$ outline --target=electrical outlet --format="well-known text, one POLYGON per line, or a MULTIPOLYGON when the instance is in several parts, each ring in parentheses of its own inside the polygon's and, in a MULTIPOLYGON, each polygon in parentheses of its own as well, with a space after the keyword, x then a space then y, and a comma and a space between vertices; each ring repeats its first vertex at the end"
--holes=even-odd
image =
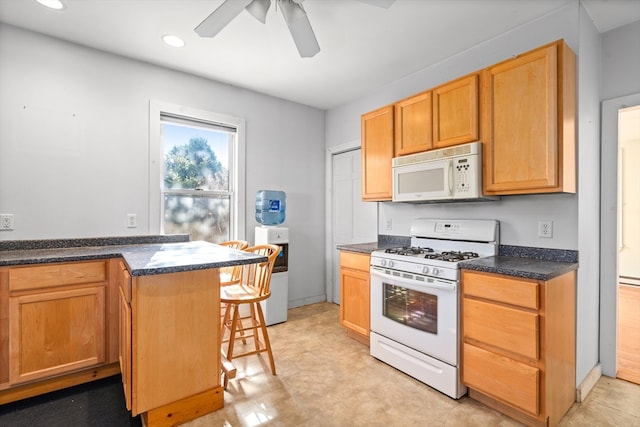
POLYGON ((538 235, 539 237, 548 238, 552 238, 553 236, 553 221, 539 221, 538 224, 538 235))
POLYGON ((136 228, 137 226, 137 218, 136 214, 128 214, 127 217, 127 228, 136 228))
POLYGON ((0 214, 0 230, 2 230, 7 231, 14 230, 14 215, 12 214, 0 214))
POLYGON ((386 220, 385 229, 388 230, 392 230, 392 219, 388 219, 386 220))

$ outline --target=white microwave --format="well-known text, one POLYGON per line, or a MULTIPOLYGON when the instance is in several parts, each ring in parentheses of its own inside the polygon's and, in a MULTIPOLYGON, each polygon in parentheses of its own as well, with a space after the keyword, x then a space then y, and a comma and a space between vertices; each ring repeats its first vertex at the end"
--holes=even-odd
POLYGON ((393 158, 392 164, 393 176, 393 192, 392 201, 397 202, 411 202, 418 203, 423 202, 481 200, 494 200, 498 197, 485 197, 482 193, 482 142, 474 142, 441 149, 434 150, 393 158))

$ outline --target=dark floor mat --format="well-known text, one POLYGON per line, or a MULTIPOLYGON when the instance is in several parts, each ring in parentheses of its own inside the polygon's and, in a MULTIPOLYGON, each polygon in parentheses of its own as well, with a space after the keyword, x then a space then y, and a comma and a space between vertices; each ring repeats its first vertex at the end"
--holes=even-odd
POLYGON ((11 403, 0 406, 0 426, 7 427, 36 427, 40 426, 55 427, 81 427, 85 426, 124 427, 138 427, 142 425, 140 417, 133 417, 126 409, 121 377, 118 375, 103 379, 11 403))

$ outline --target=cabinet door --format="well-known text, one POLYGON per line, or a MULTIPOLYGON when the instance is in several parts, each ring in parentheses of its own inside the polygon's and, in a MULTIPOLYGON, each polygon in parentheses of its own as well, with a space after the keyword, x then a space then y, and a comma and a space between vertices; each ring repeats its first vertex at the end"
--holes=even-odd
POLYGON ((562 56, 558 52, 570 53, 569 49, 560 43, 554 43, 492 67, 485 71, 488 97, 486 103, 486 131, 484 184, 485 192, 492 194, 515 194, 575 191, 575 141, 575 90, 571 90, 575 76, 575 66, 571 66, 572 62, 571 55, 562 56))
POLYGON ((440 148, 470 142, 477 141, 479 137, 479 109, 478 74, 473 74, 438 87, 433 90, 433 148, 440 148))
POLYGON ((131 325, 131 317, 130 294, 128 298, 126 289, 131 287, 131 277, 126 269, 122 269, 120 272, 121 277, 120 281, 121 285, 118 290, 119 292, 119 359, 126 406, 127 410, 131 410, 131 325))
POLYGON ((345 268, 341 268, 340 273, 341 279, 341 298, 340 313, 341 325, 354 331, 366 337, 369 337, 370 325, 370 297, 369 272, 362 271, 345 268))
POLYGON ((377 201, 392 200, 392 164, 394 141, 394 107, 390 105, 363 115, 361 119, 362 169, 362 200, 377 201))
POLYGON ((103 363, 105 359, 105 286, 101 285, 68 290, 10 297, 10 380, 12 384, 43 378, 103 363))
POLYGON ((428 91, 416 95, 396 103, 395 108, 395 156, 399 156, 414 153, 425 151, 433 148, 432 105, 432 93, 428 91))

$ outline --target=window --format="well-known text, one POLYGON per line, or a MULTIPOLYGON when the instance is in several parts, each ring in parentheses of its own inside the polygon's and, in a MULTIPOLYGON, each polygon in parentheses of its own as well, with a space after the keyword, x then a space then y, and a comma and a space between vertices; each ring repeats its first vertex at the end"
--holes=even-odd
MULTIPOLYGON (((150 108, 151 165, 150 169, 151 195, 151 214, 158 219, 155 223, 161 234, 189 234, 192 240, 203 240, 216 243, 228 240, 242 239, 244 235, 244 120, 198 110, 152 102, 150 108), (159 183, 155 189, 153 183, 159 183)), ((154 230, 154 221, 150 223, 154 230)))

